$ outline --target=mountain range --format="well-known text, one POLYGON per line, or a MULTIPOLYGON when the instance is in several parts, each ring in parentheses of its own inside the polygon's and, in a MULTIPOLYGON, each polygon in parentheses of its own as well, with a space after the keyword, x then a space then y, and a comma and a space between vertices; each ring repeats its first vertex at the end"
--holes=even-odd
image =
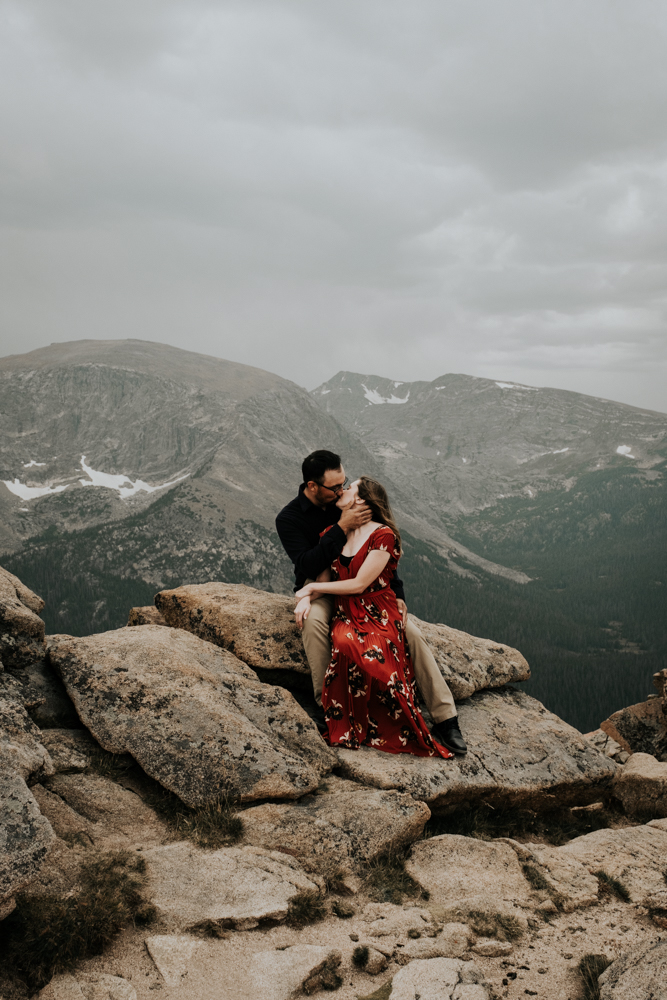
POLYGON ((124 624, 129 606, 150 603, 157 589, 218 579, 289 593, 293 574, 274 531, 274 514, 296 493, 302 456, 321 446, 341 453, 348 473, 368 473, 386 482, 404 535, 403 566, 410 606, 418 615, 519 647, 533 665, 532 692, 575 725, 592 728, 613 709, 643 697, 665 647, 665 467, 667 456, 667 416, 579 394, 451 374, 428 382, 403 383, 343 371, 310 394, 292 382, 262 370, 149 342, 91 340, 61 344, 0 360, 0 559, 45 598, 47 630, 81 635, 124 624))

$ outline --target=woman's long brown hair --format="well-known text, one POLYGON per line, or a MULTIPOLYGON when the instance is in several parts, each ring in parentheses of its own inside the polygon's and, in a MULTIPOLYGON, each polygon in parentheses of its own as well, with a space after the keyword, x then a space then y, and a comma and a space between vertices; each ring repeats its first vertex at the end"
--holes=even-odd
POLYGON ((385 488, 378 482, 366 476, 360 476, 358 484, 358 496, 365 501, 372 513, 373 519, 389 527, 395 534, 399 551, 401 547, 401 540, 399 531, 394 518, 385 488))

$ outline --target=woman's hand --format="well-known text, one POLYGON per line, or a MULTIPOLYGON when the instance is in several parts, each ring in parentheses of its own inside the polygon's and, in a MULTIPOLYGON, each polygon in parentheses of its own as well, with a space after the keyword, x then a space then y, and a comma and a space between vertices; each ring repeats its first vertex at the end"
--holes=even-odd
POLYGON ((310 596, 304 596, 298 603, 295 608, 295 615, 297 626, 302 629, 310 611, 311 605, 310 596))

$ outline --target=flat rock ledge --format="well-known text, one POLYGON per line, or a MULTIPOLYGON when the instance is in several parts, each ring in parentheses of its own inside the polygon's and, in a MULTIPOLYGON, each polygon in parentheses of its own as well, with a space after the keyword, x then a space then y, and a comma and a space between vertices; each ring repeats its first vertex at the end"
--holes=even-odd
POLYGON ((164 921, 180 929, 196 928, 209 922, 239 929, 253 929, 263 920, 283 921, 287 916, 290 899, 301 892, 318 888, 295 859, 284 854, 253 847, 227 848, 212 851, 200 849, 186 842, 179 842, 142 852, 148 864, 149 895, 164 921))
POLYGON ((537 701, 521 691, 482 691, 459 705, 460 726, 470 749, 466 756, 447 760, 418 758, 407 754, 392 755, 368 748, 337 751, 342 775, 363 784, 386 789, 393 788, 409 793, 413 798, 426 802, 432 811, 445 811, 449 806, 485 800, 489 803, 541 808, 546 805, 587 804, 598 799, 609 790, 618 765, 595 748, 576 730, 548 711, 537 701))
MULTIPOLYGON (((156 608, 168 625, 187 630, 232 652, 251 667, 261 670, 284 671, 305 675, 309 674, 300 631, 294 622, 294 599, 241 585, 212 582, 162 591, 155 596, 156 608)), ((456 699, 467 698, 479 690, 498 687, 510 682, 526 680, 530 677, 530 669, 524 657, 515 649, 441 625, 423 622, 411 616, 430 644, 440 670, 449 684, 456 699)), ((147 617, 145 609, 133 609, 129 618, 132 624, 147 617)))
POLYGON ((84 638, 53 636, 48 639, 49 660, 63 681, 82 721, 106 751, 131 754, 146 772, 193 807, 214 800, 227 791, 239 795, 243 802, 264 798, 295 799, 313 790, 336 763, 335 754, 322 741, 314 724, 290 694, 282 688, 260 683, 254 672, 230 653, 179 629, 150 625, 123 628, 84 638))
POLYGON ((366 862, 376 855, 413 842, 419 838, 431 814, 427 806, 408 795, 394 790, 380 790, 363 786, 331 775, 316 794, 306 796, 294 804, 266 803, 246 809, 243 813, 246 842, 269 849, 283 851, 311 864, 336 864, 346 867, 366 862))

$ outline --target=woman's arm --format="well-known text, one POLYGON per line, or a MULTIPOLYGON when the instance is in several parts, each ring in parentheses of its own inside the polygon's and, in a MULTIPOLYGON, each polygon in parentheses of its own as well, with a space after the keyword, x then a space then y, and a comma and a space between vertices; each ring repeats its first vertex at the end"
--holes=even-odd
POLYGON ((297 598, 309 597, 314 600, 316 594, 350 595, 362 593, 381 573, 386 566, 390 558, 390 553, 379 549, 375 549, 369 552, 356 577, 345 581, 319 582, 307 585, 296 593, 297 598))

